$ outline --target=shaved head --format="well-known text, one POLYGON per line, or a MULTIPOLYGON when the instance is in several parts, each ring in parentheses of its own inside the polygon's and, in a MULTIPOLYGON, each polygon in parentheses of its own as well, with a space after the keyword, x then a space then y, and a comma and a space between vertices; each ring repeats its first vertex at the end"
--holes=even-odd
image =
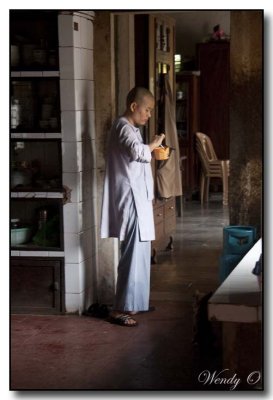
POLYGON ((142 103, 144 98, 147 97, 154 99, 154 97, 152 93, 147 89, 142 87, 133 87, 135 88, 131 89, 127 96, 126 102, 126 106, 128 110, 129 109, 131 104, 135 102, 138 104, 142 103))

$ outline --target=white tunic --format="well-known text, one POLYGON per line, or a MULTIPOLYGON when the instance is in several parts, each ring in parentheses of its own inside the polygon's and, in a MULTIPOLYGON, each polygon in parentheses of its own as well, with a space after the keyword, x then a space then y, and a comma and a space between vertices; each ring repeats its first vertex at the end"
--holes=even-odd
POLYGON ((114 123, 111 129, 108 144, 102 208, 101 225, 101 238, 115 237, 124 240, 128 223, 128 216, 130 201, 133 196, 136 207, 141 241, 150 241, 155 239, 153 211, 152 201, 154 196, 153 179, 150 162, 151 160, 151 153, 148 145, 144 144, 139 129, 130 124, 126 118, 120 117, 114 123))

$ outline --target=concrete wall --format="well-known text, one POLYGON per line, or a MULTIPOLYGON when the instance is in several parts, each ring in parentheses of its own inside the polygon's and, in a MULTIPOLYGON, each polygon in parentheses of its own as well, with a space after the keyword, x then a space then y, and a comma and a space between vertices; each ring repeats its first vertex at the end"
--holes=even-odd
POLYGON ((112 304, 115 290, 116 272, 118 260, 118 239, 100 239, 100 227, 101 209, 103 190, 103 184, 105 172, 105 162, 107 135, 116 113, 115 106, 115 75, 112 66, 114 62, 114 34, 113 17, 109 11, 95 12, 94 27, 94 70, 95 84, 96 130, 96 152, 97 174, 97 208, 98 228, 97 232, 98 242, 98 285, 97 290, 99 302, 112 304))
POLYGON ((263 98, 262 87, 262 30, 263 16, 261 11, 231 11, 231 45, 230 49, 231 59, 231 86, 230 125, 230 161, 231 165, 230 188, 230 224, 256 225, 259 231, 261 227, 262 187, 262 149, 263 121, 262 102, 263 98))
MULTIPOLYGON (((97 208, 98 212, 97 217, 99 222, 101 217, 101 207, 103 192, 103 184, 105 173, 105 167, 107 135, 114 119, 119 115, 124 112, 127 93, 134 86, 135 80, 134 53, 134 18, 132 13, 121 14, 103 11, 95 13, 94 28, 94 64, 95 86, 96 122, 96 152, 97 174, 97 208)), ((119 256, 119 244, 118 239, 100 239, 100 231, 98 228, 98 300, 103 303, 111 304, 113 300, 114 296, 117 273, 117 267, 119 256)))
POLYGON ((115 41, 114 45, 115 49, 115 63, 114 67, 115 73, 115 89, 116 111, 117 115, 121 115, 125 110, 126 98, 129 91, 135 84, 135 58, 134 35, 134 15, 131 13, 123 13, 114 16, 115 41))

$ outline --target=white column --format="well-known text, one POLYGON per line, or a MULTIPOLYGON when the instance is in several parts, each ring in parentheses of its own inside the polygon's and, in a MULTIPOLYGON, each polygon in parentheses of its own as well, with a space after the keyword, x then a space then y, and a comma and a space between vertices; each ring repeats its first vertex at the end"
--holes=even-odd
POLYGON ((95 141, 94 85, 93 66, 93 12, 81 11, 76 12, 64 11, 59 16, 59 43, 60 77, 61 109, 62 126, 63 184, 71 192, 70 199, 63 207, 64 219, 65 280, 65 304, 67 312, 80 312, 93 302, 95 298, 97 255, 97 212, 96 208, 97 200, 95 141))

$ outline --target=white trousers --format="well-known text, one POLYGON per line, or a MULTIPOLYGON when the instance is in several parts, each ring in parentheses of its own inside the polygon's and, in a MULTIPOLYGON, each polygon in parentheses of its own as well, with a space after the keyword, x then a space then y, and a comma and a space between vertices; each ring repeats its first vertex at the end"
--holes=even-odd
POLYGON ((118 273, 116 293, 114 305, 114 310, 125 311, 147 311, 149 308, 150 284, 151 252, 151 241, 140 241, 140 237, 137 213, 133 197, 129 210, 129 218, 126 230, 125 240, 121 242, 121 256, 118 267, 118 273))

